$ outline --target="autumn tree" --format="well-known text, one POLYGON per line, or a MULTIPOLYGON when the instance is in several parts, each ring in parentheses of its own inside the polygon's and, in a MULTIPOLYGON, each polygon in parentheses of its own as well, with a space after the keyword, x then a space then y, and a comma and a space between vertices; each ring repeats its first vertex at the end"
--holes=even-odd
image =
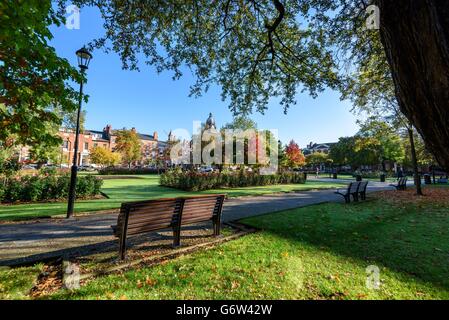
POLYGON ((121 157, 120 153, 112 152, 112 151, 108 149, 103 147, 98 146, 91 149, 89 157, 91 162, 102 167, 116 166, 117 165, 121 162, 121 157))
POLYGON ((296 168, 304 166, 306 162, 305 157, 302 152, 298 144, 293 140, 292 139, 285 149, 285 158, 286 156, 288 166, 292 168, 296 168))
POLYGON ((122 129, 124 130, 119 130, 115 132, 116 135, 115 150, 121 154, 123 161, 127 164, 130 169, 132 164, 132 163, 140 160, 142 156, 141 151, 141 143, 138 135, 135 130, 130 130, 122 129))

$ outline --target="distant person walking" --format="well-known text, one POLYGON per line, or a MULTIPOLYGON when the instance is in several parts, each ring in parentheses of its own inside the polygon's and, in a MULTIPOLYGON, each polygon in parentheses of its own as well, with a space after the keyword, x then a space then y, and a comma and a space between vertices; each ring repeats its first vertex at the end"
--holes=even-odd
POLYGON ((319 176, 320 170, 318 166, 316 169, 316 177, 318 180, 319 176))

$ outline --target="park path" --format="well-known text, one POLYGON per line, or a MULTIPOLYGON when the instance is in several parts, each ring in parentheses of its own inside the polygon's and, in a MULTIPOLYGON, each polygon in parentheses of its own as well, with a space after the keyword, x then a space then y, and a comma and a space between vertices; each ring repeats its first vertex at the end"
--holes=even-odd
MULTIPOLYGON (((104 213, 83 216, 71 220, 59 219, 50 219, 32 222, 4 224, 0 224, 0 266, 6 266, 16 264, 20 262, 35 261, 50 256, 63 256, 67 251, 74 252, 79 249, 88 250, 94 250, 98 244, 115 242, 110 226, 116 224, 117 213, 104 213)), ((343 201, 341 196, 334 194, 335 190, 317 190, 292 193, 284 193, 251 197, 232 198, 226 201, 223 211, 223 222, 229 222, 248 217, 327 202, 339 202, 343 201)), ((370 182, 367 192, 393 189, 386 183, 370 182)), ((340 180, 329 180, 335 182, 340 180)), ((320 179, 321 182, 327 179, 320 179)))

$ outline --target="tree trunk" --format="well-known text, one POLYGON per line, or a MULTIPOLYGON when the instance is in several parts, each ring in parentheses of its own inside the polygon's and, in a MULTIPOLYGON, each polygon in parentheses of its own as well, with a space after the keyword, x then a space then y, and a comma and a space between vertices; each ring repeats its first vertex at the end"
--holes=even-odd
POLYGON ((414 134, 413 129, 411 126, 408 130, 410 142, 411 150, 411 155, 414 172, 414 179, 417 191, 417 195, 421 196, 422 195, 423 195, 421 184, 421 180, 419 174, 418 164, 417 159, 415 146, 414 141, 414 134))
POLYGON ((444 170, 449 171, 449 13, 449 0, 375 0, 380 10, 380 33, 392 74, 396 89, 396 94, 401 110, 422 136, 427 146, 444 170))

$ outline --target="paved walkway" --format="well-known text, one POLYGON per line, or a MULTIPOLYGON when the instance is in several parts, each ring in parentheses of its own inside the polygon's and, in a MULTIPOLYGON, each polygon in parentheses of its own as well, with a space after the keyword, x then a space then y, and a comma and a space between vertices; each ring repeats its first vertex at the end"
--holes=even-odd
MULTIPOLYGON (((110 226, 115 224, 117 219, 117 213, 104 214, 104 213, 79 217, 72 220, 58 219, 45 220, 28 223, 17 223, 0 225, 0 266, 15 264, 18 259, 25 261, 32 261, 47 256, 50 251, 54 255, 61 255, 68 250, 73 252, 81 248, 85 249, 91 246, 93 250, 97 244, 116 241, 112 234, 110 226)), ((253 197, 232 198, 226 201, 223 212, 223 221, 226 222, 273 212, 327 202, 340 202, 344 200, 341 196, 334 194, 334 190, 320 190, 291 193, 268 195, 253 197)), ((368 192, 393 189, 386 183, 369 183, 368 192)), ((321 182, 327 179, 320 179, 321 182)), ((329 180, 335 182, 339 180, 329 180)))

